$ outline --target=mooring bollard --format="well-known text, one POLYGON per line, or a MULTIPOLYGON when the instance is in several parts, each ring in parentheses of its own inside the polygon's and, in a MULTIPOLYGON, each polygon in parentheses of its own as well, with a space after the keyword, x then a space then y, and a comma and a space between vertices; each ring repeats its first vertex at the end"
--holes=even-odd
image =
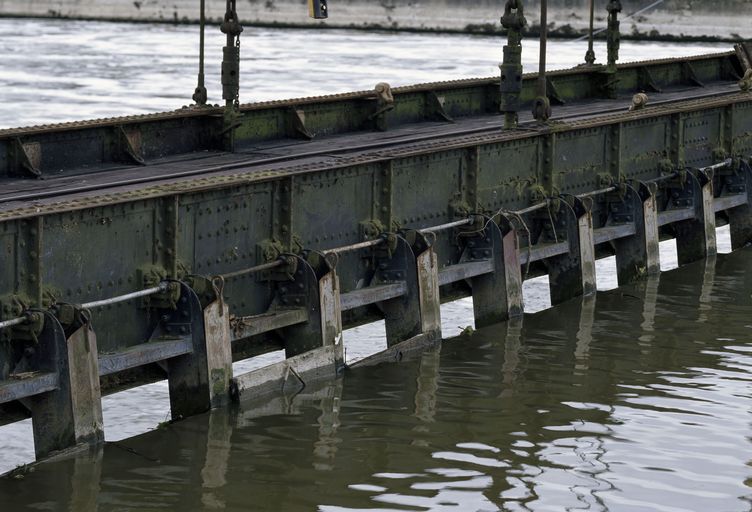
MULTIPOLYGON (((596 290, 595 258, 592 217, 589 205, 579 198, 572 197, 572 205, 562 199, 557 215, 559 227, 563 227, 561 233, 569 243, 569 253, 553 257, 546 260, 546 265, 549 272, 551 303, 556 305, 578 296, 593 294, 596 290)), ((558 227, 555 225, 551 227, 556 232, 558 227)))

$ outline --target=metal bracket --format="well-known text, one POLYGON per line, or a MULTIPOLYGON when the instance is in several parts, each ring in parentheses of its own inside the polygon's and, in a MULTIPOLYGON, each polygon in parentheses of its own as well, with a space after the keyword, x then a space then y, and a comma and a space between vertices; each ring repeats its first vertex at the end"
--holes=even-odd
POLYGON ((306 140, 310 140, 314 139, 315 135, 307 129, 305 122, 305 110, 294 108, 290 108, 288 111, 292 135, 306 140))
POLYGON ((654 92, 659 93, 663 91, 656 83, 648 67, 640 67, 638 71, 638 86, 641 90, 654 92))
POLYGON ((429 91, 427 97, 427 113, 426 117, 429 119, 434 119, 443 120, 452 123, 456 121, 447 113, 444 107, 445 101, 445 96, 439 96, 433 91, 429 91))
POLYGON ((690 61, 685 61, 682 65, 682 72, 685 80, 694 85, 701 87, 705 87, 705 85, 698 77, 693 66, 690 61))
POLYGON ((9 329, 0 330, 0 341, 16 340, 23 341, 30 341, 36 345, 38 342, 38 338, 44 327, 44 318, 42 314, 38 313, 28 313, 31 307, 24 298, 17 295, 0 296, 0 321, 21 317, 26 315, 27 319, 25 323, 15 326, 9 329))
POLYGON ((746 42, 738 44, 734 45, 735 52, 740 63, 742 67, 742 74, 747 70, 752 69, 752 50, 746 42))
POLYGON ((359 224, 360 238, 363 241, 372 240, 377 238, 387 230, 379 219, 372 219, 370 220, 364 221, 359 224))
POLYGON ((547 77, 547 96, 552 103, 558 105, 562 105, 566 104, 566 101, 560 93, 557 88, 555 84, 550 77, 547 77))
POLYGON ((38 179, 42 177, 41 164, 41 144, 38 142, 23 143, 20 138, 14 138, 11 146, 12 160, 15 164, 14 167, 19 175, 38 179))
POLYGON ((119 140, 119 146, 124 155, 130 160, 139 165, 145 166, 147 164, 142 156, 142 141, 141 132, 137 129, 126 131, 124 126, 121 125, 117 127, 117 131, 119 140))
POLYGON ((256 260, 261 263, 273 261, 285 252, 285 247, 278 239, 264 239, 256 245, 256 254, 257 256, 256 260))
MULTIPOLYGON (((180 296, 180 288, 176 282, 169 286, 165 292, 143 297, 141 307, 145 309, 155 308, 168 309, 175 309, 177 301, 180 296)), ((142 283, 143 288, 149 288, 157 286, 167 279, 168 273, 164 268, 154 265, 140 267, 137 270, 138 282, 142 283)))

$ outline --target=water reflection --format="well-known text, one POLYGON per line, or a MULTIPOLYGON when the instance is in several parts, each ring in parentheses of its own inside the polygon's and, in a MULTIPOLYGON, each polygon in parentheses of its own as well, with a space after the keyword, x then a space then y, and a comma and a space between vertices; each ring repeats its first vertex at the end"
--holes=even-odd
POLYGON ((634 285, 607 292, 446 342, 441 348, 411 361, 348 372, 342 380, 231 411, 215 411, 118 444, 110 444, 100 453, 43 465, 22 480, 0 480, 0 510, 319 510, 323 511, 366 510, 656 510, 750 510, 750 417, 752 350, 750 251, 720 257, 712 268, 703 262, 634 285))

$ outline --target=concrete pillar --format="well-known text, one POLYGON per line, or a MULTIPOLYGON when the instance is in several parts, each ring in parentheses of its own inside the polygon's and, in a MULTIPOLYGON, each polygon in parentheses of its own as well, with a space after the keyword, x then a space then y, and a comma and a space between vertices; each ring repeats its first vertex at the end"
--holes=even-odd
POLYGON ((215 300, 204 309, 203 315, 205 332, 207 373, 209 378, 209 401, 212 408, 221 406, 229 402, 230 392, 230 383, 233 377, 232 360, 231 334, 229 318, 229 308, 223 300, 215 300))
POLYGON ((415 231, 405 236, 415 255, 418 286, 418 293, 420 320, 420 332, 436 339, 441 339, 441 305, 438 275, 439 268, 438 259, 431 242, 426 236, 415 231))
POLYGON ((727 212, 729 219, 732 249, 735 250, 745 247, 752 243, 752 168, 746 162, 742 162, 740 172, 744 179, 747 197, 747 204, 732 209, 727 212))
POLYGON ((704 172, 699 170, 694 176, 688 176, 686 187, 690 188, 695 210, 695 218, 675 223, 675 229, 677 245, 678 263, 682 265, 713 256, 717 253, 716 234, 716 224, 714 208, 713 180, 712 171, 704 172))
POLYGON ((335 362, 337 371, 344 366, 344 343, 342 333, 342 316, 341 311, 339 278, 334 269, 332 269, 319 279, 319 298, 321 321, 321 325, 322 347, 333 347, 334 351, 335 362))
POLYGON ((36 458, 43 458, 55 452, 81 444, 98 444, 104 441, 96 336, 88 323, 82 326, 67 339, 61 325, 52 314, 44 312, 44 329, 39 337, 39 343, 30 366, 41 372, 53 372, 58 374, 58 389, 32 397, 27 402, 31 410, 36 458))
POLYGON ((308 313, 308 322, 288 327, 282 329, 285 346, 286 356, 290 358, 324 347, 334 347, 338 361, 343 361, 343 355, 339 281, 334 269, 326 259, 317 255, 312 255, 312 259, 308 261, 297 257, 297 266, 292 281, 278 281, 277 286, 277 296, 273 308, 305 308, 308 313))
MULTIPOLYGON (((405 238, 397 235, 390 235, 389 243, 393 247, 378 247, 378 269, 371 284, 372 286, 404 282, 406 286, 406 293, 402 296, 379 303, 385 319, 386 328, 387 346, 392 347, 417 336, 423 334, 423 320, 421 312, 422 307, 417 259, 410 245, 405 238)), ((433 293, 431 290, 433 278, 424 274, 423 278, 426 286, 425 293, 433 293)), ((430 271, 432 266, 424 257, 423 261, 424 271, 430 271)))
POLYGON ((493 272, 472 278, 471 283, 472 288, 475 323, 476 328, 497 324, 523 314, 522 280, 518 237, 516 232, 506 217, 500 217, 498 221, 500 225, 490 219, 486 226, 483 241, 489 249, 480 249, 476 247, 470 254, 482 250, 489 250, 493 268, 493 272))
POLYGON ((591 209, 577 198, 570 207, 564 204, 558 214, 564 216, 566 235, 569 245, 569 253, 548 259, 546 263, 549 273, 551 300, 553 306, 579 296, 592 294, 596 292, 595 258, 591 209))
POLYGON ((614 244, 616 259, 618 283, 622 286, 636 281, 647 275, 654 275, 660 272, 660 255, 656 200, 654 190, 643 184, 639 184, 637 189, 628 188, 625 199, 627 210, 632 217, 635 227, 635 232, 633 236, 615 240, 614 244))
POLYGON ((213 338, 207 339, 207 331, 204 321, 204 312, 197 296, 193 290, 183 283, 176 283, 180 288, 180 296, 174 311, 163 310, 163 320, 152 335, 152 339, 168 336, 181 336, 191 347, 193 352, 168 360, 167 365, 172 419, 178 419, 202 413, 210 409, 214 403, 223 401, 224 378, 232 376, 227 374, 226 346, 220 345, 227 342, 222 333, 224 328, 218 316, 220 312, 227 313, 219 309, 211 309, 209 313, 212 324, 209 328, 213 338))

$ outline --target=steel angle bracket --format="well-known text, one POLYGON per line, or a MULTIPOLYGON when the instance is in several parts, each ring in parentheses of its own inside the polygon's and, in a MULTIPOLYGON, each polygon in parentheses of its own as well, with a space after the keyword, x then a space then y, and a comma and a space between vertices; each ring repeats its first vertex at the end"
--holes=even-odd
POLYGON ((461 243, 462 251, 459 264, 473 264, 485 271, 471 272, 475 275, 468 280, 472 290, 476 328, 495 324, 523 314, 522 282, 518 234, 510 219, 506 215, 489 216, 478 214, 474 216, 479 221, 458 231, 457 236, 461 243))
POLYGON ((674 210, 691 210, 691 218, 672 223, 673 232, 677 240, 677 247, 678 263, 682 265, 704 259, 717 253, 716 228, 716 221, 714 207, 714 194, 713 183, 715 174, 712 169, 686 169, 682 174, 683 178, 669 183, 667 189, 670 195, 665 209, 666 213, 674 210))
POLYGON ((660 272, 660 258, 656 200, 657 184, 636 181, 627 186, 623 195, 617 200, 609 201, 606 227, 613 227, 617 229, 633 230, 632 234, 625 236, 620 236, 611 242, 616 256, 618 283, 622 285, 632 283, 648 275, 654 275, 660 272))
POLYGON ((274 281, 275 296, 269 309, 269 313, 299 310, 304 312, 306 321, 283 327, 278 330, 283 340, 287 359, 323 347, 334 347, 336 365, 338 370, 344 367, 344 353, 341 335, 341 317, 339 303, 339 283, 335 271, 336 259, 315 251, 304 251, 304 255, 286 254, 282 256, 290 261, 294 260, 294 271, 288 274, 289 279, 274 281))
POLYGON ((387 342, 390 347, 423 333, 422 324, 419 279, 416 256, 410 244, 401 234, 393 233, 385 233, 386 243, 377 246, 372 250, 376 269, 370 282, 371 287, 393 284, 404 284, 405 294, 376 304, 384 315, 386 326, 387 342))
POLYGON ((41 375, 56 375, 54 388, 41 390, 23 401, 31 412, 36 455, 38 459, 80 444, 97 444, 104 441, 97 358, 96 339, 89 325, 83 325, 68 336, 55 316, 49 311, 34 310, 33 313, 44 317, 44 326, 39 336, 39 342, 34 351, 28 351, 24 366, 26 370, 41 375))
POLYGON ((174 308, 166 307, 156 309, 157 322, 149 340, 151 342, 175 341, 184 343, 186 347, 186 354, 167 359, 171 408, 173 420, 205 412, 212 407, 212 379, 210 373, 209 359, 211 348, 206 339, 206 327, 204 321, 204 310, 196 293, 185 283, 178 281, 170 281, 170 287, 177 290, 178 296, 174 308))
POLYGON ((136 128, 132 128, 126 129, 124 126, 120 125, 115 129, 117 130, 118 146, 125 159, 138 165, 145 166, 146 164, 142 154, 142 138, 141 131, 136 128))
POLYGON ((553 228, 556 234, 556 238, 562 237, 569 245, 568 253, 552 257, 544 261, 548 270, 552 304, 556 305, 578 296, 588 296, 596 292, 594 239, 592 218, 591 203, 575 196, 564 196, 559 203, 558 210, 554 216, 555 222, 553 228))
POLYGON ((421 332, 437 339, 441 339, 441 313, 440 309, 441 301, 438 273, 439 269, 438 258, 434 250, 435 234, 428 235, 415 230, 411 230, 401 233, 410 246, 415 257, 418 282, 418 293, 420 306, 421 332))
POLYGON ((24 143, 19 137, 14 138, 10 147, 10 159, 12 163, 11 173, 23 177, 42 179, 41 162, 42 164, 42 145, 38 142, 32 142, 24 143))

